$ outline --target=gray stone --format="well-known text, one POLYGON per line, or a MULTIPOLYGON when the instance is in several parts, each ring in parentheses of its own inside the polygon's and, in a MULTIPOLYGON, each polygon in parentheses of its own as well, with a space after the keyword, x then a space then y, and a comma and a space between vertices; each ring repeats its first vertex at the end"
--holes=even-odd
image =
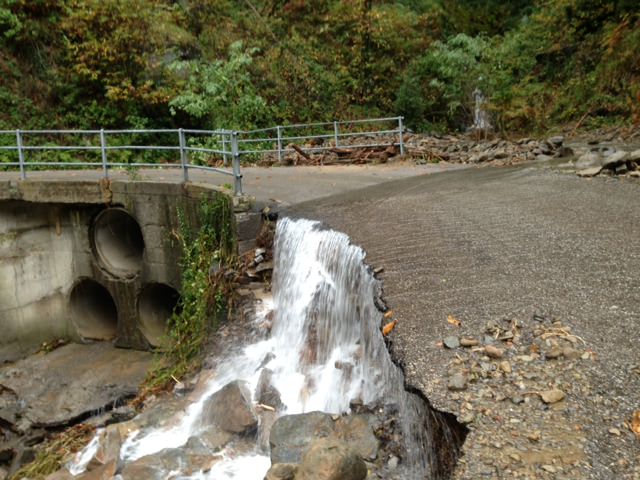
POLYGON ((364 459, 373 460, 378 456, 379 442, 374 433, 379 423, 378 419, 372 414, 351 415, 339 417, 334 421, 330 415, 320 412, 313 412, 305 414, 281 416, 271 428, 269 443, 271 450, 271 463, 299 463, 303 453, 314 439, 325 438, 345 442, 364 459))
POLYGON ((547 141, 556 148, 562 146, 562 145, 564 141, 564 137, 559 135, 558 136, 554 136, 550 137, 547 141))
POLYGON ((629 153, 628 159, 629 161, 637 163, 640 162, 640 149, 639 149, 629 153))
POLYGON ((603 163, 603 159, 601 155, 597 153, 592 152, 588 152, 579 157, 579 158, 575 164, 575 169, 580 170, 587 169, 595 167, 602 167, 603 163))
POLYGON ((602 171, 602 166, 598 167, 587 168, 583 170, 577 171, 577 175, 581 177, 593 177, 597 175, 602 171))
POLYGON ((624 151, 617 151, 606 157, 604 159, 602 163, 602 168, 613 169, 623 164, 627 161, 629 154, 624 151))
POLYGON ((459 391, 467 389, 467 381, 465 376, 461 373, 457 373, 449 378, 447 386, 449 390, 455 391, 459 391))
POLYGON ((318 438, 327 437, 333 434, 334 428, 334 423, 330 415, 320 412, 313 412, 302 414, 282 416, 275 422, 271 430, 269 441, 271 449, 271 460, 272 464, 281 463, 298 463, 301 461, 303 452, 307 449, 314 438, 318 438))
POLYGON ((256 429, 258 423, 258 419, 253 407, 251 395, 246 382, 239 381, 235 381, 228 384, 209 398, 203 407, 202 420, 203 425, 213 424, 228 432, 235 433, 242 433, 256 429))
POLYGON ((318 439, 313 442, 309 449, 305 452, 300 467, 296 476, 296 480, 364 480, 367 476, 367 469, 363 459, 344 442, 331 439, 318 439))
POLYGON ((458 337, 456 336, 448 336, 443 339, 443 342, 444 346, 450 349, 454 349, 459 347, 460 345, 460 341, 458 337))
POLYGON ((543 402, 549 404, 556 403, 564 399, 565 395, 563 391, 558 389, 551 389, 553 390, 544 391, 539 394, 543 402))

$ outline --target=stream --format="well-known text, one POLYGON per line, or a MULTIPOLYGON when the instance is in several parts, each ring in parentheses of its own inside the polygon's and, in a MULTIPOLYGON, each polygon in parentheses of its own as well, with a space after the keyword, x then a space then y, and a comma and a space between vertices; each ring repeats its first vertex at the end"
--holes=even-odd
MULTIPOLYGON (((257 302, 253 322, 258 325, 270 324, 265 334, 244 346, 238 346, 234 354, 215 361, 216 369, 188 406, 162 425, 141 427, 130 432, 120 446, 117 478, 127 479, 128 467, 143 460, 171 453, 188 451, 207 430, 211 397, 232 382, 240 381, 251 395, 251 402, 257 410, 261 407, 274 412, 272 418, 311 412, 324 412, 338 416, 353 414, 354 405, 375 406, 380 411, 391 408, 398 420, 399 463, 396 475, 384 478, 439 478, 444 467, 436 443, 444 441, 454 444, 445 422, 430 410, 424 399, 405 390, 403 375, 391 359, 381 332, 383 315, 374 302, 380 291, 380 284, 366 264, 364 251, 351 243, 347 235, 325 228, 317 222, 284 218, 278 222, 274 243, 274 263, 272 295, 257 302), (267 368, 270 385, 279 395, 281 402, 273 408, 260 406, 255 394, 267 368)), ((257 431, 234 436, 222 447, 203 451, 218 460, 208 468, 187 467, 185 461, 163 462, 155 471, 158 478, 263 480, 272 463, 266 439, 275 418, 270 421, 263 415, 258 415, 257 431)), ((94 440, 77 455, 69 470, 76 476, 84 472, 99 448, 99 431, 94 440)), ((382 458, 379 464, 386 469, 386 460, 382 458)), ((201 441, 198 453, 203 454, 201 441)))

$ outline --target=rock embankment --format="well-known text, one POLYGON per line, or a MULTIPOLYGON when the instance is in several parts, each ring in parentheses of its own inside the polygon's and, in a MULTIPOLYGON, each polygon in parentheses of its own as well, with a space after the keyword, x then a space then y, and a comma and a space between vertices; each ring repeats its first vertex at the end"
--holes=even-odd
POLYGON ((630 152, 612 147, 608 146, 592 146, 590 150, 579 157, 575 164, 578 176, 587 178, 600 175, 615 176, 626 176, 640 178, 640 149, 630 152))
POLYGON ((565 145, 563 136, 554 136, 544 140, 524 138, 515 141, 497 138, 478 141, 468 136, 450 135, 434 135, 430 136, 418 135, 406 135, 406 153, 420 163, 427 163, 444 161, 454 163, 483 164, 490 164, 498 166, 511 165, 533 160, 546 161, 556 158, 568 157, 573 155, 573 150, 565 145))

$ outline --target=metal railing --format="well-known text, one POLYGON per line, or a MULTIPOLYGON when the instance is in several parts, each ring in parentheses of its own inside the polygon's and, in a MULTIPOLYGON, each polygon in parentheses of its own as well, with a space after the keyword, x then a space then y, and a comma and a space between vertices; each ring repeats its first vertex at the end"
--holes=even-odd
POLYGON ((254 154, 275 154, 281 163, 285 155, 296 151, 290 144, 303 145, 303 150, 309 152, 317 152, 333 150, 337 148, 347 148, 352 149, 368 147, 398 146, 400 154, 404 155, 403 129, 403 117, 380 118, 285 125, 239 132, 239 143, 242 155, 254 154), (389 128, 372 129, 371 125, 387 124, 389 128), (318 145, 304 145, 304 141, 318 141, 318 145), (353 143, 347 140, 361 139, 359 142, 353 143), (390 140, 383 141, 386 135, 390 140))
POLYGON ((242 195, 242 176, 240 166, 241 156, 273 154, 282 162, 286 153, 297 151, 291 145, 301 145, 298 149, 313 152, 343 148, 353 149, 367 147, 398 146, 400 154, 404 154, 403 129, 403 117, 382 118, 286 125, 247 131, 179 129, 78 130, 0 130, 0 151, 17 152, 17 161, 0 161, 0 167, 17 167, 23 180, 27 178, 27 170, 32 167, 92 167, 101 168, 105 178, 109 178, 109 169, 114 168, 138 168, 145 167, 178 168, 182 170, 184 182, 189 181, 189 170, 203 170, 225 174, 234 177, 234 195, 242 195), (111 153, 125 151, 178 152, 180 163, 114 161, 110 160, 111 153), (28 152, 71 151, 93 153, 95 160, 75 161, 48 161, 27 159, 28 152), (231 161, 231 170, 203 165, 192 159, 190 152, 199 156, 203 154, 212 155, 222 159, 225 166, 231 161), (131 141, 131 136, 166 136, 172 139, 168 144, 138 145, 131 141), (64 145, 65 141, 74 136, 81 136, 86 140, 80 145, 64 145), (46 137, 48 144, 32 144, 32 137, 46 137), (372 129, 371 125, 392 124, 393 128, 372 129), (51 144, 51 138, 60 138, 59 143, 51 144), (125 144, 118 144, 117 138, 125 140, 125 144), (309 141, 314 141, 316 145, 305 145, 309 141), (13 139, 10 143, 5 140, 7 136, 13 139))

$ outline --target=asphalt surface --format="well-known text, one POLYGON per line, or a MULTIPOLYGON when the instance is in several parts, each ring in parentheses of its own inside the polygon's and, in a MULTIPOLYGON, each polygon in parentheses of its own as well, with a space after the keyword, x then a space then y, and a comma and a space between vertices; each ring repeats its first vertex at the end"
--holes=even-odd
MULTIPOLYGON (((548 313, 570 325, 598 357, 586 370, 595 389, 590 395, 605 395, 605 406, 593 406, 585 451, 588 461, 586 478, 640 478, 640 438, 625 430, 620 436, 609 434, 611 410, 628 420, 640 404, 640 181, 603 178, 587 180, 571 175, 525 167, 505 169, 474 169, 403 179, 295 206, 287 214, 321 220, 331 227, 349 234, 354 242, 366 249, 369 264, 384 268, 385 298, 400 322, 393 333, 394 351, 405 370, 407 382, 422 391, 437 409, 456 411, 447 391, 437 379, 443 377, 448 353, 436 343, 452 332, 446 316, 453 315, 468 328, 482 333, 485 322, 506 317, 529 318, 536 312, 548 313), (628 465, 618 469, 622 456, 628 465)), ((465 448, 474 448, 471 434, 465 448)), ((588 405, 590 398, 574 398, 588 405)))

